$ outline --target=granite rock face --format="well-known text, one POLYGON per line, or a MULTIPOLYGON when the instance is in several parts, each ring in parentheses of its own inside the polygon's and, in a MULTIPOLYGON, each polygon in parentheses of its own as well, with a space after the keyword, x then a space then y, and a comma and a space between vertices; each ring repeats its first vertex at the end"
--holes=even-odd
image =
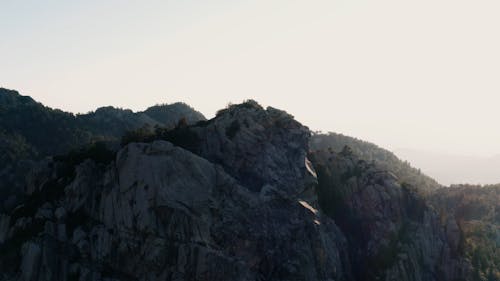
POLYGON ((147 143, 131 143, 121 148, 112 159, 90 156, 85 160, 73 157, 43 160, 26 178, 23 201, 0 213, 0 280, 286 280, 449 280, 468 279, 467 263, 458 254, 460 235, 453 223, 443 224, 435 212, 413 188, 402 183, 392 174, 358 159, 347 150, 340 153, 325 150, 309 152, 310 131, 285 112, 272 108, 264 109, 252 100, 220 111, 214 119, 175 129, 167 138, 171 141, 157 140, 147 143))
POLYGON ((102 107, 93 112, 75 115, 71 113, 47 107, 28 96, 22 96, 17 91, 0 88, 0 212, 9 212, 20 203, 24 197, 22 193, 25 177, 29 170, 35 166, 34 161, 39 161, 47 157, 62 155, 89 145, 96 142, 103 142, 110 146, 119 147, 123 135, 131 131, 142 130, 154 130, 155 126, 170 128, 175 126, 178 122, 192 124, 205 119, 203 115, 184 103, 156 105, 142 112, 135 112, 125 109, 110 107, 102 107))
POLYGON ((305 187, 312 189, 316 182, 313 171, 306 166, 308 130, 283 112, 258 108, 253 112, 242 112, 248 119, 249 125, 231 139, 226 136, 226 116, 217 118, 209 126, 196 128, 199 134, 228 146, 227 154, 220 152, 211 145, 201 147, 201 155, 206 155, 206 159, 165 141, 129 144, 118 152, 115 161, 104 163, 87 160, 71 169, 59 163, 48 163, 33 173, 26 188, 29 204, 21 205, 12 213, 2 215, 0 224, 3 240, 0 266, 6 280, 174 280, 351 280, 346 241, 333 221, 315 208, 315 201, 301 196, 305 187), (258 177, 259 187, 252 182, 250 175, 258 177), (51 193, 50 197, 38 198, 44 193, 51 193), (211 132, 215 128, 222 128, 222 132, 211 132), (268 122, 265 126, 257 122, 268 122))
POLYGON ((295 120, 286 112, 270 107, 265 110, 254 101, 248 101, 240 106, 232 106, 220 112, 218 116, 203 126, 192 128, 200 141, 195 150, 198 154, 212 162, 222 165, 226 171, 237 179, 245 186, 254 191, 261 191, 264 186, 268 185, 291 196, 304 195, 310 195, 312 186, 316 183, 313 172, 309 172, 306 164, 310 132, 307 128, 295 120))
POLYGON ((347 148, 339 153, 326 150, 311 153, 311 159, 317 170, 319 183, 318 192, 320 204, 327 214, 331 216, 349 241, 350 256, 353 267, 357 269, 355 275, 356 280, 459 280, 463 278, 470 281, 470 266, 466 260, 457 255, 460 234, 451 226, 443 226, 437 213, 426 201, 417 189, 405 183, 400 183, 394 174, 380 169, 374 164, 360 160, 347 148))

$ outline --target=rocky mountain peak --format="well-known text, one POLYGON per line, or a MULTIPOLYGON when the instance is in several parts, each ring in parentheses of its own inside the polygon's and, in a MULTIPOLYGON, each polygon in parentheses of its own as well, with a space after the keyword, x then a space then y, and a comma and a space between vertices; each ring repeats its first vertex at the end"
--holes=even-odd
POLYGON ((253 100, 237 105, 233 105, 219 112, 216 117, 201 125, 193 126, 192 129, 200 140, 197 149, 197 153, 214 163, 222 165, 227 172, 239 180, 241 184, 256 192, 262 191, 264 187, 268 190, 273 189, 279 190, 291 196, 312 196, 312 187, 315 183, 314 173, 311 173, 312 168, 306 166, 309 140, 311 134, 308 128, 299 123, 289 114, 284 111, 269 107, 265 109, 253 100))
MULTIPOLYGON (((0 260, 0 279, 13 277, 22 280, 66 280, 66 275, 76 280, 316 280, 349 280, 350 270, 341 266, 346 260, 345 240, 332 221, 307 202, 294 196, 290 189, 312 177, 305 166, 306 148, 297 146, 307 144, 308 131, 278 111, 259 109, 240 114, 248 119, 249 125, 231 139, 225 135, 226 125, 221 115, 204 126, 183 127, 201 136, 219 138, 219 142, 233 142, 228 155, 250 158, 255 168, 243 165, 229 172, 230 159, 219 154, 219 164, 163 140, 155 140, 149 143, 131 143, 123 147, 112 161, 99 162, 92 158, 74 163, 72 156, 61 163, 48 163, 32 178, 26 202, 9 214, 0 214, 0 250, 4 253, 0 260), (254 175, 265 184, 259 192, 250 188, 246 178, 236 178, 262 170, 262 175, 254 175), (278 118, 298 130, 293 134, 282 130, 274 124, 278 118), (296 146, 284 146, 285 137, 299 142, 296 146), (260 147, 269 138, 270 146, 260 147), (259 126, 258 121, 266 121, 267 125, 259 126), (286 174, 279 169, 293 169, 286 174), (284 185, 287 179, 291 186, 284 185)), ((200 141, 200 152, 209 155, 212 151, 200 141)))
MULTIPOLYGON (((21 171, 13 186, 5 178, 9 171, 1 173, 6 188, 0 187, 0 197, 5 203, 0 210, 0 280, 87 280, 91 281, 146 280, 338 280, 342 281, 393 280, 435 281, 470 280, 496 280, 498 264, 487 238, 474 237, 478 229, 498 237, 498 232, 491 232, 498 224, 498 188, 490 187, 488 195, 468 187, 452 193, 447 190, 440 190, 433 201, 416 191, 425 180, 408 165, 404 165, 393 155, 370 144, 339 135, 315 136, 311 142, 311 132, 286 112, 271 107, 265 108, 252 100, 220 110, 212 120, 178 120, 175 109, 163 104, 145 113, 131 113, 138 121, 119 119, 106 125, 106 119, 92 114, 76 117, 78 122, 103 125, 100 130, 108 132, 111 127, 135 128, 148 118, 172 117, 176 125, 139 130, 113 149, 101 142, 61 155, 46 158, 21 171), (489 207, 472 208, 489 198, 489 207), (474 200, 464 200, 466 194, 477 194, 474 200), (435 206, 444 206, 438 214, 435 206)), ((45 134, 49 144, 53 144, 52 134, 45 134)), ((64 117, 56 125, 70 121, 64 117)))

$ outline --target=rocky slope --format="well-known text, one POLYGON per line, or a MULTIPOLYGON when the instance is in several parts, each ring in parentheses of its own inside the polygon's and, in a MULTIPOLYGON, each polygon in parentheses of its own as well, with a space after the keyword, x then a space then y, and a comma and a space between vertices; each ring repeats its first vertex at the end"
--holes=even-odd
MULTIPOLYGON (((316 203, 312 197, 303 198, 301 188, 313 186, 316 180, 311 170, 305 164, 309 131, 280 110, 256 108, 234 108, 235 113, 248 117, 249 124, 235 134, 227 157, 219 153, 216 145, 200 146, 200 153, 217 159, 218 165, 166 141, 155 141, 149 144, 131 143, 119 151, 115 159, 108 163, 86 160, 75 166, 64 162, 49 162, 32 177, 27 187, 28 200, 8 214, 2 214, 2 241, 1 269, 5 279, 38 280, 65 280, 69 278, 80 280, 337 280, 350 280, 350 273, 345 239, 334 223, 315 208, 316 203), (248 155, 252 165, 248 166, 235 164, 235 156, 248 155), (258 179, 259 185, 239 175, 250 174, 266 170, 258 179), (260 155, 262 148, 268 153, 264 158, 260 155), (294 139, 295 143, 287 146, 286 141, 294 139), (225 171, 231 165, 234 169, 225 171)), ((229 120, 225 114, 205 126, 193 128, 199 134, 211 132, 213 138, 222 143, 232 141, 225 135, 229 120)))
POLYGON ((185 104, 180 103, 154 106, 143 112, 138 112, 110 107, 104 107, 90 113, 77 115, 46 107, 27 96, 22 96, 16 91, 0 88, 0 212, 5 206, 9 207, 19 201, 23 176, 34 164, 33 160, 40 160, 47 156, 62 154, 97 141, 104 141, 111 144, 118 143, 125 132, 148 126, 173 127, 180 119, 189 124, 205 119, 203 115, 185 104))
POLYGON ((474 280, 500 280, 500 185, 483 186, 459 185, 448 188, 437 190, 431 198, 433 204, 439 212, 442 221, 455 222, 457 230, 461 235, 460 245, 459 250, 473 265, 474 280))
POLYGON ((347 280, 475 280, 473 265, 464 253, 462 246, 463 235, 456 219, 444 219, 429 199, 418 192, 418 187, 406 183, 377 163, 361 160, 349 147, 338 151, 321 147, 310 150, 311 132, 285 112, 274 108, 263 108, 255 102, 249 101, 220 111, 215 118, 189 125, 183 122, 174 128, 136 134, 117 151, 111 151, 105 146, 96 146, 63 156, 46 159, 25 175, 24 194, 20 202, 0 211, 0 280, 347 280))
POLYGON ((419 193, 417 189, 407 184, 399 182, 397 177, 392 173, 381 169, 374 164, 361 160, 347 147, 338 154, 332 150, 312 152, 310 156, 318 175, 318 197, 321 208, 334 220, 348 240, 351 262, 356 270, 354 274, 357 280, 457 280, 461 278, 468 280, 470 273, 468 262, 457 254, 459 233, 447 233, 447 228, 442 226, 438 215, 419 193))

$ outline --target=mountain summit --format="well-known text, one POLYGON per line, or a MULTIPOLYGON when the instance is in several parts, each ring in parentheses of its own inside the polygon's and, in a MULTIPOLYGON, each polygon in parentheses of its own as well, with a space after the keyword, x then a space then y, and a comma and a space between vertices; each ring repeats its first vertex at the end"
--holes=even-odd
MULTIPOLYGON (((17 156, 16 163, 30 160, 32 164, 13 179, 20 189, 3 188, 0 215, 0 280, 312 280, 436 280, 498 280, 498 252, 484 252, 496 242, 490 237, 478 238, 483 252, 476 253, 471 238, 476 232, 465 230, 468 211, 462 207, 470 201, 458 201, 459 196, 394 159, 389 163, 375 153, 368 153, 366 145, 339 146, 339 137, 316 136, 286 112, 272 107, 264 108, 252 100, 220 110, 213 119, 206 120, 190 109, 182 116, 184 105, 154 107, 141 113, 112 108, 102 108, 86 117, 50 110, 31 100, 28 108, 59 116, 64 124, 75 124, 75 132, 104 133, 89 124, 106 126, 132 120, 154 120, 160 124, 146 124, 126 133, 119 145, 93 141, 74 143, 81 146, 40 160, 27 154, 17 156), (103 122, 90 122, 94 118, 103 122)), ((40 150, 19 121, 3 129, 6 135, 17 136, 38 153, 56 150, 58 135, 44 135, 48 149, 40 150)), ((488 212, 474 209, 475 217, 488 222, 488 231, 498 227, 498 200, 483 203, 488 212)), ((18 109, 2 116, 23 116, 24 109, 18 109)), ((500 190, 492 186, 490 198, 500 190)))

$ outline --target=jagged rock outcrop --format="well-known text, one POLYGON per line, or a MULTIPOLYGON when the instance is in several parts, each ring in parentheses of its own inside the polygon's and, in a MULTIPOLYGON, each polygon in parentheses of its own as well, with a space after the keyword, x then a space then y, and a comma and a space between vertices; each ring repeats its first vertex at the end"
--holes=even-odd
POLYGON ((270 107, 265 110, 254 101, 248 101, 238 106, 232 106, 220 113, 217 117, 202 126, 197 126, 193 128, 199 142, 195 150, 199 154, 214 163, 222 165, 227 172, 236 178, 244 185, 255 191, 261 191, 265 186, 281 191, 292 196, 303 195, 307 197, 312 195, 312 188, 316 181, 307 164, 308 141, 310 136, 310 131, 286 112, 270 107))
POLYGON ((135 130, 144 126, 152 130, 153 126, 172 127, 180 120, 187 124, 192 124, 206 119, 203 115, 187 105, 182 103, 176 103, 168 105, 156 105, 142 112, 134 112, 130 110, 108 107, 99 108, 94 112, 76 115, 47 107, 37 102, 30 97, 21 95, 16 91, 0 88, 0 211, 6 211, 13 207, 20 202, 24 176, 33 166, 33 160, 40 160, 45 157, 68 153, 70 151, 97 141, 104 141, 118 146, 121 138, 126 131, 135 130))
POLYGON ((355 156, 347 146, 340 154, 328 149, 310 153, 311 161, 315 165, 318 176, 318 194, 320 204, 327 214, 331 216, 349 241, 350 256, 357 280, 419 280, 423 281, 436 280, 457 280, 461 278, 470 281, 470 265, 461 257, 456 254, 458 245, 453 242, 460 238, 455 233, 447 232, 443 226, 437 213, 413 187, 400 183, 394 174, 381 170, 373 163, 368 163, 355 156))
MULTIPOLYGON (((2 249, 7 255, 0 255, 0 268, 6 278, 25 280, 313 280, 351 280, 346 240, 331 219, 325 216, 301 195, 300 185, 304 186, 313 184, 316 178, 306 166, 307 138, 308 131, 283 112, 259 109, 243 114, 249 118, 249 125, 234 142, 227 159, 205 147, 200 150, 210 161, 165 141, 156 141, 148 144, 132 143, 123 148, 111 163, 103 163, 87 160, 73 168, 64 163, 46 163, 46 167, 39 170, 27 189, 29 201, 9 214, 2 215, 2 227, 9 221, 2 249), (259 181, 264 186, 258 189, 240 175, 259 173, 259 181), (252 160, 252 165, 232 163, 237 155, 252 160), (267 121, 266 126, 259 126, 258 121, 267 121), (52 195, 38 198, 47 192, 52 195), (265 157, 256 154, 267 153, 265 157)), ((212 122, 222 127, 225 136, 225 116, 212 122)), ((203 128, 209 132, 214 128, 209 125, 203 128)), ((197 127, 197 134, 202 135, 202 127, 197 127)))
POLYGON ((360 160, 348 147, 338 153, 330 149, 309 150, 310 131, 285 112, 270 107, 265 109, 252 100, 220 111, 215 118, 190 124, 182 121, 173 129, 158 130, 145 136, 144 142, 130 142, 117 151, 109 151, 107 147, 99 146, 42 161, 24 177, 23 195, 0 211, 0 280, 89 280, 316 280, 335 281, 393 280, 438 281, 474 280, 470 263, 463 255, 461 226, 455 219, 442 217, 416 187, 400 181, 397 176, 376 164, 360 160))

